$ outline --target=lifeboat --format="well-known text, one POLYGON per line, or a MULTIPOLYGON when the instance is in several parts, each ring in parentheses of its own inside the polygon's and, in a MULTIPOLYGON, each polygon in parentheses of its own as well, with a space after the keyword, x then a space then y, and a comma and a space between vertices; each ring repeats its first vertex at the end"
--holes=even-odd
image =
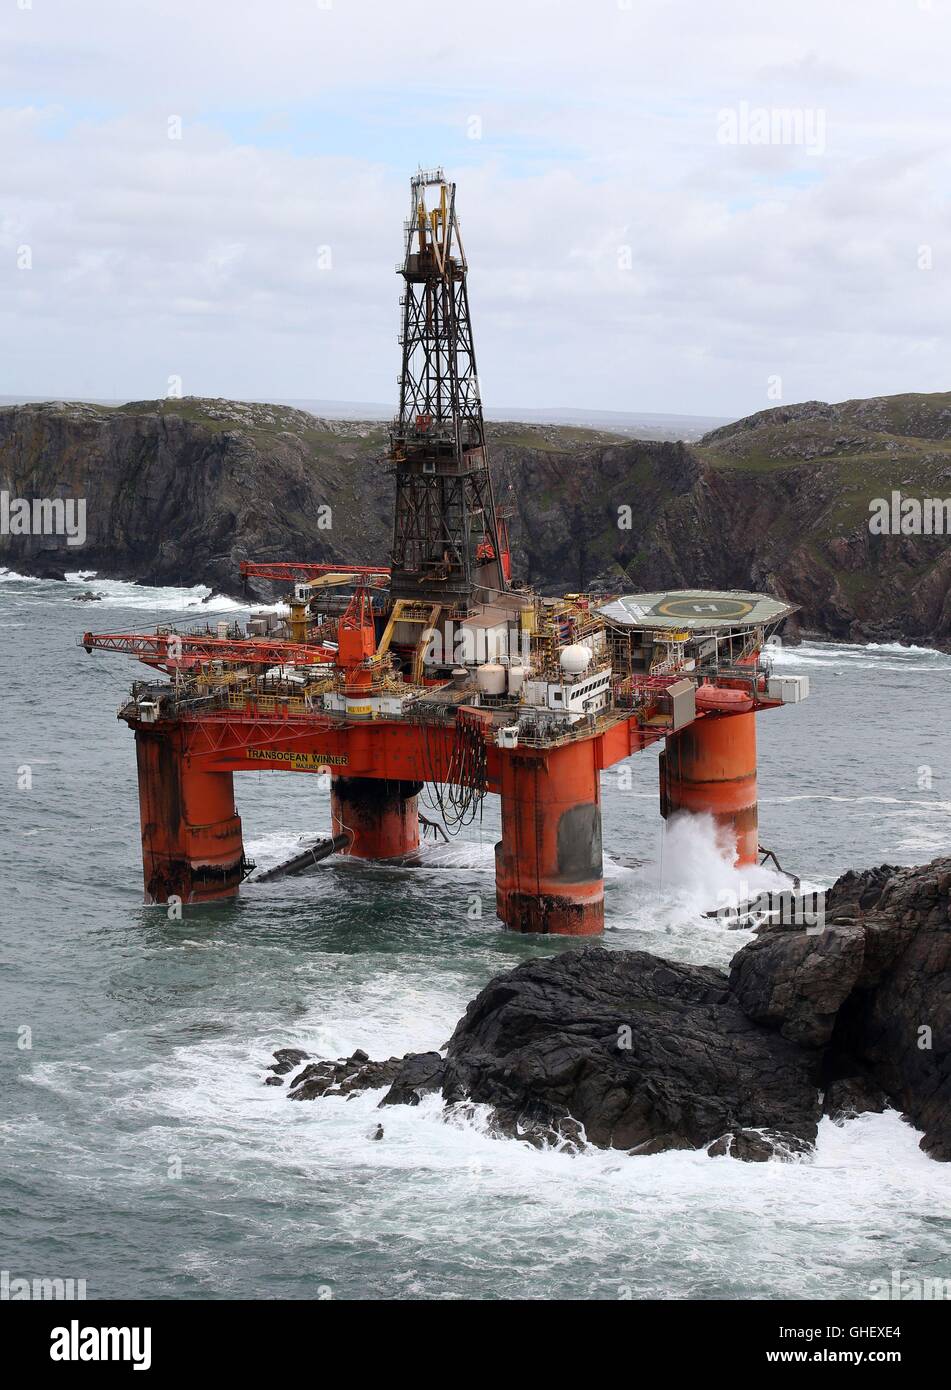
POLYGON ((697 710, 705 712, 715 712, 735 714, 747 712, 753 709, 753 698, 743 690, 724 688, 705 683, 697 688, 695 700, 697 710))

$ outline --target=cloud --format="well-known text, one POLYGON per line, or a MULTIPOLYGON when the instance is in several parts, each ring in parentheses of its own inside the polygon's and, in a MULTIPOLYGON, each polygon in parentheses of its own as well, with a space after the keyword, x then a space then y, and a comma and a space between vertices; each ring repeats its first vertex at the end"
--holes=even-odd
POLYGON ((873 24, 866 2, 649 0, 448 6, 425 0, 288 0, 279 4, 35 0, 32 10, 4 9, 0 146, 7 196, 0 213, 0 326, 10 347, 6 393, 151 397, 177 374, 190 394, 393 401, 398 370, 396 266, 412 168, 442 159, 458 184, 481 377, 488 404, 737 414, 767 406, 767 378, 781 375, 786 400, 946 387, 942 329, 949 316, 951 126, 944 97, 949 5, 877 0, 873 24), (755 110, 822 113, 824 146, 719 142, 722 111, 755 110))

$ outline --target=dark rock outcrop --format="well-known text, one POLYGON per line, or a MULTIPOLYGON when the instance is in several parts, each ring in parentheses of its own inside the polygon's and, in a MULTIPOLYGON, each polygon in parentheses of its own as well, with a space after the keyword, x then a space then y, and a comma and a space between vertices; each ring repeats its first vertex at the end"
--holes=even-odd
POLYGON ((767 930, 737 953, 729 976, 716 969, 667 961, 647 954, 591 946, 529 961, 489 982, 468 1007, 442 1055, 432 1052, 374 1062, 362 1051, 343 1061, 311 1062, 290 1084, 293 1100, 389 1087, 380 1104, 416 1104, 424 1093, 440 1090, 447 1105, 489 1105, 495 1131, 535 1144, 588 1142, 640 1154, 704 1146, 708 1153, 755 1161, 807 1151, 823 1112, 837 1119, 894 1104, 923 1132, 922 1148, 937 1159, 951 1158, 951 856, 917 868, 882 867, 842 876, 827 895, 825 931, 767 930))
POLYGON ((388 1092, 383 1098, 381 1105, 403 1104, 416 1105, 424 1094, 443 1088, 445 1060, 437 1051, 419 1054, 407 1054, 400 1062, 388 1092))
POLYGON ((933 1157, 951 1162, 951 869, 951 856, 924 866, 894 870, 861 920, 865 931, 865 960, 856 986, 840 1011, 831 1045, 834 1056, 853 1056, 865 1071, 924 1134, 921 1147, 933 1157))
POLYGON ((386 1085, 389 1089, 381 1104, 418 1104, 422 1095, 429 1091, 441 1089, 443 1060, 438 1053, 409 1054, 405 1057, 374 1061, 363 1050, 358 1050, 349 1058, 335 1061, 325 1060, 310 1063, 290 1082, 289 1099, 308 1100, 327 1095, 351 1095, 359 1091, 378 1089, 386 1085))
POLYGON ((832 1081, 826 1088, 823 1105, 824 1113, 836 1120, 847 1119, 866 1112, 882 1113, 888 1107, 888 1098, 883 1090, 870 1080, 859 1075, 851 1075, 842 1079, 832 1081))
POLYGON ((280 1078, 291 1071, 303 1061, 308 1060, 309 1054, 301 1049, 291 1048, 278 1049, 273 1055, 276 1061, 269 1069, 280 1078))
POLYGON ((824 1047, 831 1038, 838 1012, 859 978, 864 958, 865 931, 855 922, 810 934, 800 931, 768 931, 740 951, 732 963, 729 985, 733 998, 749 1019, 780 1032, 782 1036, 808 1047, 824 1047))
POLYGON ((448 1101, 486 1102, 518 1115, 527 1109, 537 1121, 541 1108, 554 1128, 569 1117, 583 1125, 589 1142, 641 1152, 698 1147, 745 1129, 765 1127, 775 1132, 779 1147, 798 1149, 814 1139, 819 1113, 813 1060, 803 1049, 771 1036, 746 1017, 729 994, 725 977, 715 970, 672 963, 641 952, 620 952, 592 947, 525 964, 491 982, 470 1006, 450 1039, 443 1093, 448 1101))

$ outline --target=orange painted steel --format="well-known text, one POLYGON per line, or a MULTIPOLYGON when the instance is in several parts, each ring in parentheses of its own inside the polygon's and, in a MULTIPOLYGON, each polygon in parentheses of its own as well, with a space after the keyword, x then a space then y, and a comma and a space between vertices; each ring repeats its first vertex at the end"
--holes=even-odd
MULTIPOLYGON (((401 781, 448 780, 454 730, 403 721, 366 720, 347 723, 315 714, 300 716, 230 711, 186 716, 177 721, 184 732, 185 751, 211 769, 228 771, 273 770, 327 773, 342 777, 401 781)), ((488 791, 498 791, 498 748, 488 747, 488 791)))
MULTIPOLYGON (((153 726, 132 719, 137 739, 146 900, 160 902, 177 893, 186 902, 233 895, 244 873, 240 823, 233 805, 233 772, 245 770, 282 770, 332 774, 332 832, 350 835, 345 854, 364 859, 394 859, 420 846, 416 794, 424 781, 448 782, 452 777, 454 727, 384 719, 344 722, 313 712, 301 714, 279 707, 266 713, 252 706, 184 714, 153 726)), ((485 787, 501 797, 502 839, 496 847, 497 911, 507 926, 516 931, 595 936, 604 928, 599 772, 664 736, 664 730, 639 727, 632 716, 553 747, 500 749, 487 729, 485 787)), ((738 863, 755 863, 757 854, 755 714, 703 715, 685 729, 668 736, 661 781, 662 813, 709 812, 735 837, 738 863)))
POLYGON ((698 687, 695 696, 696 708, 702 712, 743 713, 752 710, 754 706, 754 699, 745 689, 725 688, 705 682, 698 687))
POLYGON ((727 828, 736 846, 736 865, 755 864, 758 860, 756 717, 753 712, 726 716, 709 715, 670 735, 660 761, 661 813, 666 817, 681 811, 712 814, 717 823, 727 828))
POLYGON ((496 846, 497 914, 512 931, 566 935, 597 935, 602 931, 604 914, 600 800, 596 739, 585 739, 537 753, 514 751, 501 762, 502 839, 496 846))
POLYGON ((417 798, 421 783, 366 778, 337 777, 333 779, 331 795, 332 835, 346 834, 349 838, 347 844, 339 853, 363 859, 385 860, 395 858, 418 849, 420 843, 417 798))
POLYGON ((140 728, 136 732, 136 740, 145 900, 150 903, 165 903, 174 895, 189 903, 234 896, 243 877, 245 868, 241 822, 235 810, 232 773, 208 770, 183 755, 181 736, 151 733, 140 728))

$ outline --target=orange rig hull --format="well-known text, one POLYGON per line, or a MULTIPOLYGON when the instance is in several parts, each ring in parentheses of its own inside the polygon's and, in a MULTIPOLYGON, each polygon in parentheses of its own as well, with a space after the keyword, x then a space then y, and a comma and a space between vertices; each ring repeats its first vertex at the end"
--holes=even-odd
MULTIPOLYGON (((279 704, 267 717, 254 708, 203 713, 148 725, 129 720, 136 732, 145 895, 148 902, 198 902, 234 896, 246 871, 240 820, 234 806, 233 773, 256 769, 331 774, 332 831, 350 837, 343 853, 369 860, 393 860, 419 846, 417 794, 423 783, 452 781, 453 729, 386 719, 346 724, 310 713, 282 712, 279 704)), ((580 732, 555 746, 503 748, 487 741, 485 789, 501 797, 502 838, 496 847, 496 898, 498 917, 514 931, 587 936, 602 932, 604 916, 599 773, 665 735, 621 717, 604 730, 580 732)), ((668 738, 661 802, 662 813, 709 811, 733 835, 738 864, 756 861, 755 715, 709 714, 668 738)))
POLYGON ((758 863, 758 839, 756 721, 754 713, 741 713, 727 717, 704 718, 669 736, 660 760, 661 810, 665 818, 679 812, 710 813, 736 847, 736 864, 750 865, 758 863))

